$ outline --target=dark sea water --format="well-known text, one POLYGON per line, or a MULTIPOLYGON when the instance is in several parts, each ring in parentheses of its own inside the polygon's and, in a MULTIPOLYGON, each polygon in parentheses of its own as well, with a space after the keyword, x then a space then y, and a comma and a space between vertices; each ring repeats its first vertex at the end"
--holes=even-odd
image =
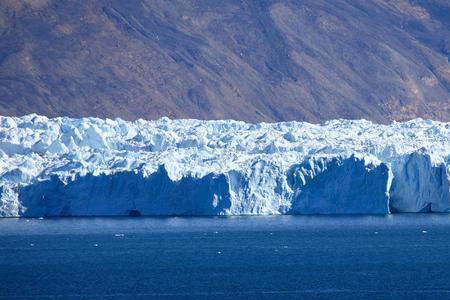
POLYGON ((385 216, 293 216, 206 218, 119 218, 5 219, 0 219, 0 299, 293 299, 423 299, 450 298, 450 216, 435 214, 410 214, 385 216))

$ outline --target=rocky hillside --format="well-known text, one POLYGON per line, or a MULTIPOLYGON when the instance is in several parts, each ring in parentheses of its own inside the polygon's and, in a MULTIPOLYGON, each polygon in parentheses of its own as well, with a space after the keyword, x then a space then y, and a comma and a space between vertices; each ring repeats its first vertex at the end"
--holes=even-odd
POLYGON ((21 115, 33 112, 50 116, 89 116, 155 119, 164 116, 175 118, 225 119, 229 118, 250 121, 304 120, 314 122, 337 118, 364 118, 380 122, 409 119, 417 116, 450 121, 450 2, 446 0, 389 0, 367 1, 275 0, 235 1, 91 0, 81 1, 59 0, 1 0, 0 5, 0 115, 21 115))

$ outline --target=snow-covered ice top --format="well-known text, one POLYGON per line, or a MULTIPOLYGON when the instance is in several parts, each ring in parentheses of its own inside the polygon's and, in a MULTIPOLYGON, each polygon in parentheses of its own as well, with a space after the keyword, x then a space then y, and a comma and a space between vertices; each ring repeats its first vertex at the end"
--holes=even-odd
MULTIPOLYGON (((185 190, 197 190, 195 202, 205 201, 217 209, 213 211, 206 209, 200 214, 224 214, 361 212, 346 208, 344 203, 354 201, 337 189, 348 186, 347 195, 365 183, 360 181, 380 173, 379 195, 368 195, 374 212, 394 210, 405 211, 420 211, 436 205, 433 192, 439 194, 439 210, 449 210, 442 202, 446 195, 447 173, 450 150, 450 124, 420 119, 383 125, 363 120, 334 120, 319 125, 301 122, 266 123, 252 124, 230 120, 213 121, 160 119, 156 121, 139 120, 132 122, 116 119, 81 118, 48 118, 36 115, 21 117, 0 117, 0 184, 2 194, 0 209, 1 215, 122 214, 136 210, 145 214, 145 209, 136 209, 136 203, 109 212, 107 199, 99 212, 94 200, 89 200, 92 212, 88 209, 80 210, 88 194, 82 199, 67 190, 83 180, 83 187, 100 178, 123 178, 122 191, 113 191, 111 201, 123 202, 122 198, 140 196, 142 202, 153 207, 148 214, 195 214, 191 207, 183 209, 176 200, 185 181, 189 178, 196 182, 186 183, 185 190), (171 187, 171 199, 158 199, 165 205, 167 201, 178 207, 172 213, 168 207, 159 212, 155 200, 166 191, 155 192, 155 174, 159 174, 175 185, 171 187), (216 180, 223 175, 223 183, 218 182, 220 193, 212 187, 211 181, 201 184, 207 192, 199 190, 197 180, 205 179, 209 175, 216 180), (144 191, 136 178, 124 178, 125 174, 129 177, 134 174, 143 180, 153 180, 144 191), (399 194, 423 194, 412 203, 399 194), (51 193, 57 208, 53 212, 45 198, 51 193), (434 182, 422 181, 434 172, 441 174, 434 182), (412 171, 419 181, 423 190, 418 191, 416 182, 410 182, 412 171), (325 187, 328 193, 337 194, 333 199, 323 194, 325 187), (379 197, 380 206, 373 204, 373 197, 379 197), (432 190, 432 184, 438 185, 439 191, 432 190), (335 206, 320 210, 331 202, 335 206), (333 179, 326 176, 334 172, 333 179), (398 207, 392 203, 393 199, 398 203, 398 207), (74 208, 75 202, 80 212, 74 208)), ((364 204, 362 212, 371 212, 364 204)), ((377 184, 367 184, 367 189, 377 184)), ((351 196, 361 198, 360 193, 351 196)), ((371 191, 361 190, 363 194, 371 191)))

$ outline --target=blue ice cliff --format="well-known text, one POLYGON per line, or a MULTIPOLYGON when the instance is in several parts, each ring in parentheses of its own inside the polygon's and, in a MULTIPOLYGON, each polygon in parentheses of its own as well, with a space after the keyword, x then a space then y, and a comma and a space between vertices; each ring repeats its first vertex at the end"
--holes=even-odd
POLYGON ((140 214, 145 215, 247 215, 270 214, 381 214, 400 212, 450 212, 449 168, 450 146, 450 124, 419 119, 406 122, 381 125, 365 121, 334 120, 320 125, 296 122, 250 124, 236 121, 171 120, 164 118, 154 121, 133 121, 87 118, 80 119, 62 118, 49 119, 38 115, 30 115, 22 117, 0 117, 0 216, 75 216, 140 214))

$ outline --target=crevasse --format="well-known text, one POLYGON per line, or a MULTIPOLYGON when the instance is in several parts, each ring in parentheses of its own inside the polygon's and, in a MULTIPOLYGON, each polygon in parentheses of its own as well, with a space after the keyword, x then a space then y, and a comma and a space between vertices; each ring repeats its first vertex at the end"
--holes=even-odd
POLYGON ((38 115, 30 115, 22 117, 0 117, 0 216, 72 216, 140 214, 145 215, 245 215, 272 214, 384 214, 392 212, 450 212, 449 182, 450 124, 420 119, 386 125, 375 124, 364 120, 334 120, 319 125, 297 122, 250 124, 233 120, 214 121, 161 119, 154 121, 133 121, 87 118, 80 119, 62 118, 49 119, 38 115))

